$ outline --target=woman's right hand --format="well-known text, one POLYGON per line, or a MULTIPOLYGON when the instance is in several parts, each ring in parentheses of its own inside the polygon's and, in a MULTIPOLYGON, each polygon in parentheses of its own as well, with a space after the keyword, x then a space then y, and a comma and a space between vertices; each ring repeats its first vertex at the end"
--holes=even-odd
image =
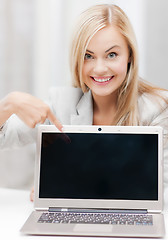
POLYGON ((12 92, 7 95, 0 103, 0 110, 1 114, 0 119, 0 127, 12 114, 16 114, 25 124, 31 128, 34 128, 38 123, 43 124, 47 118, 48 119, 61 131, 62 131, 62 126, 50 109, 48 105, 46 104, 41 100, 29 94, 21 92, 12 92))

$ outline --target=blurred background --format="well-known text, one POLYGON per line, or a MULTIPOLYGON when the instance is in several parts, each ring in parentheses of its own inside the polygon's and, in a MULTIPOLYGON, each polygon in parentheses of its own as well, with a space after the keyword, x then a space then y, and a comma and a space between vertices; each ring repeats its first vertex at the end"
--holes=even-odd
MULTIPOLYGON (((139 71, 139 75, 148 81, 161 87, 168 88, 167 74, 168 62, 168 29, 167 31, 168 16, 167 12, 168 8, 168 0, 137 0, 81 0, 4 0, 0 0, 0 98, 2 99, 8 93, 15 90, 20 91, 24 91, 43 99, 47 99, 48 91, 51 86, 62 86, 71 84, 71 79, 68 60, 69 56, 69 46, 71 34, 76 19, 79 14, 88 7, 95 4, 107 3, 108 4, 113 3, 119 5, 126 13, 130 19, 137 37, 139 52, 139 60, 140 66, 139 71)), ((4 187, 29 188, 33 183, 34 161, 34 146, 28 146, 18 150, 0 150, 0 186, 4 187), (20 174, 15 169, 19 170, 20 174)))

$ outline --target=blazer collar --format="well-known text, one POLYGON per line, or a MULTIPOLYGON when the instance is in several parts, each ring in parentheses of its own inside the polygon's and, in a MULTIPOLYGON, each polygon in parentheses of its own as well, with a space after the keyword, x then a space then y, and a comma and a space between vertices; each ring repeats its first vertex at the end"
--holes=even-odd
POLYGON ((93 121, 93 108, 92 95, 90 89, 88 92, 83 94, 78 103, 76 107, 76 114, 71 114, 71 124, 74 125, 92 125, 93 121))

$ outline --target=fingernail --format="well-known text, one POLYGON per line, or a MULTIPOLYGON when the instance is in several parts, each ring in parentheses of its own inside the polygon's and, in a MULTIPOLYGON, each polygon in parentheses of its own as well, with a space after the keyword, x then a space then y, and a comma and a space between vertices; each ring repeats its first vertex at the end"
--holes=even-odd
POLYGON ((60 129, 61 132, 64 132, 64 128, 62 126, 60 129))

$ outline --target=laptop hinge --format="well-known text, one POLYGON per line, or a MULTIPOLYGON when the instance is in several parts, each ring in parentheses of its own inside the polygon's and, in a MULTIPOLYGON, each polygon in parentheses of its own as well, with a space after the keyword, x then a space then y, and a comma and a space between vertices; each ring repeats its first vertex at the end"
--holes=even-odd
POLYGON ((136 209, 82 209, 70 208, 72 209, 68 208, 61 208, 49 207, 49 212, 67 212, 88 213, 113 213, 130 214, 146 214, 149 212, 145 209, 138 210, 136 209))

